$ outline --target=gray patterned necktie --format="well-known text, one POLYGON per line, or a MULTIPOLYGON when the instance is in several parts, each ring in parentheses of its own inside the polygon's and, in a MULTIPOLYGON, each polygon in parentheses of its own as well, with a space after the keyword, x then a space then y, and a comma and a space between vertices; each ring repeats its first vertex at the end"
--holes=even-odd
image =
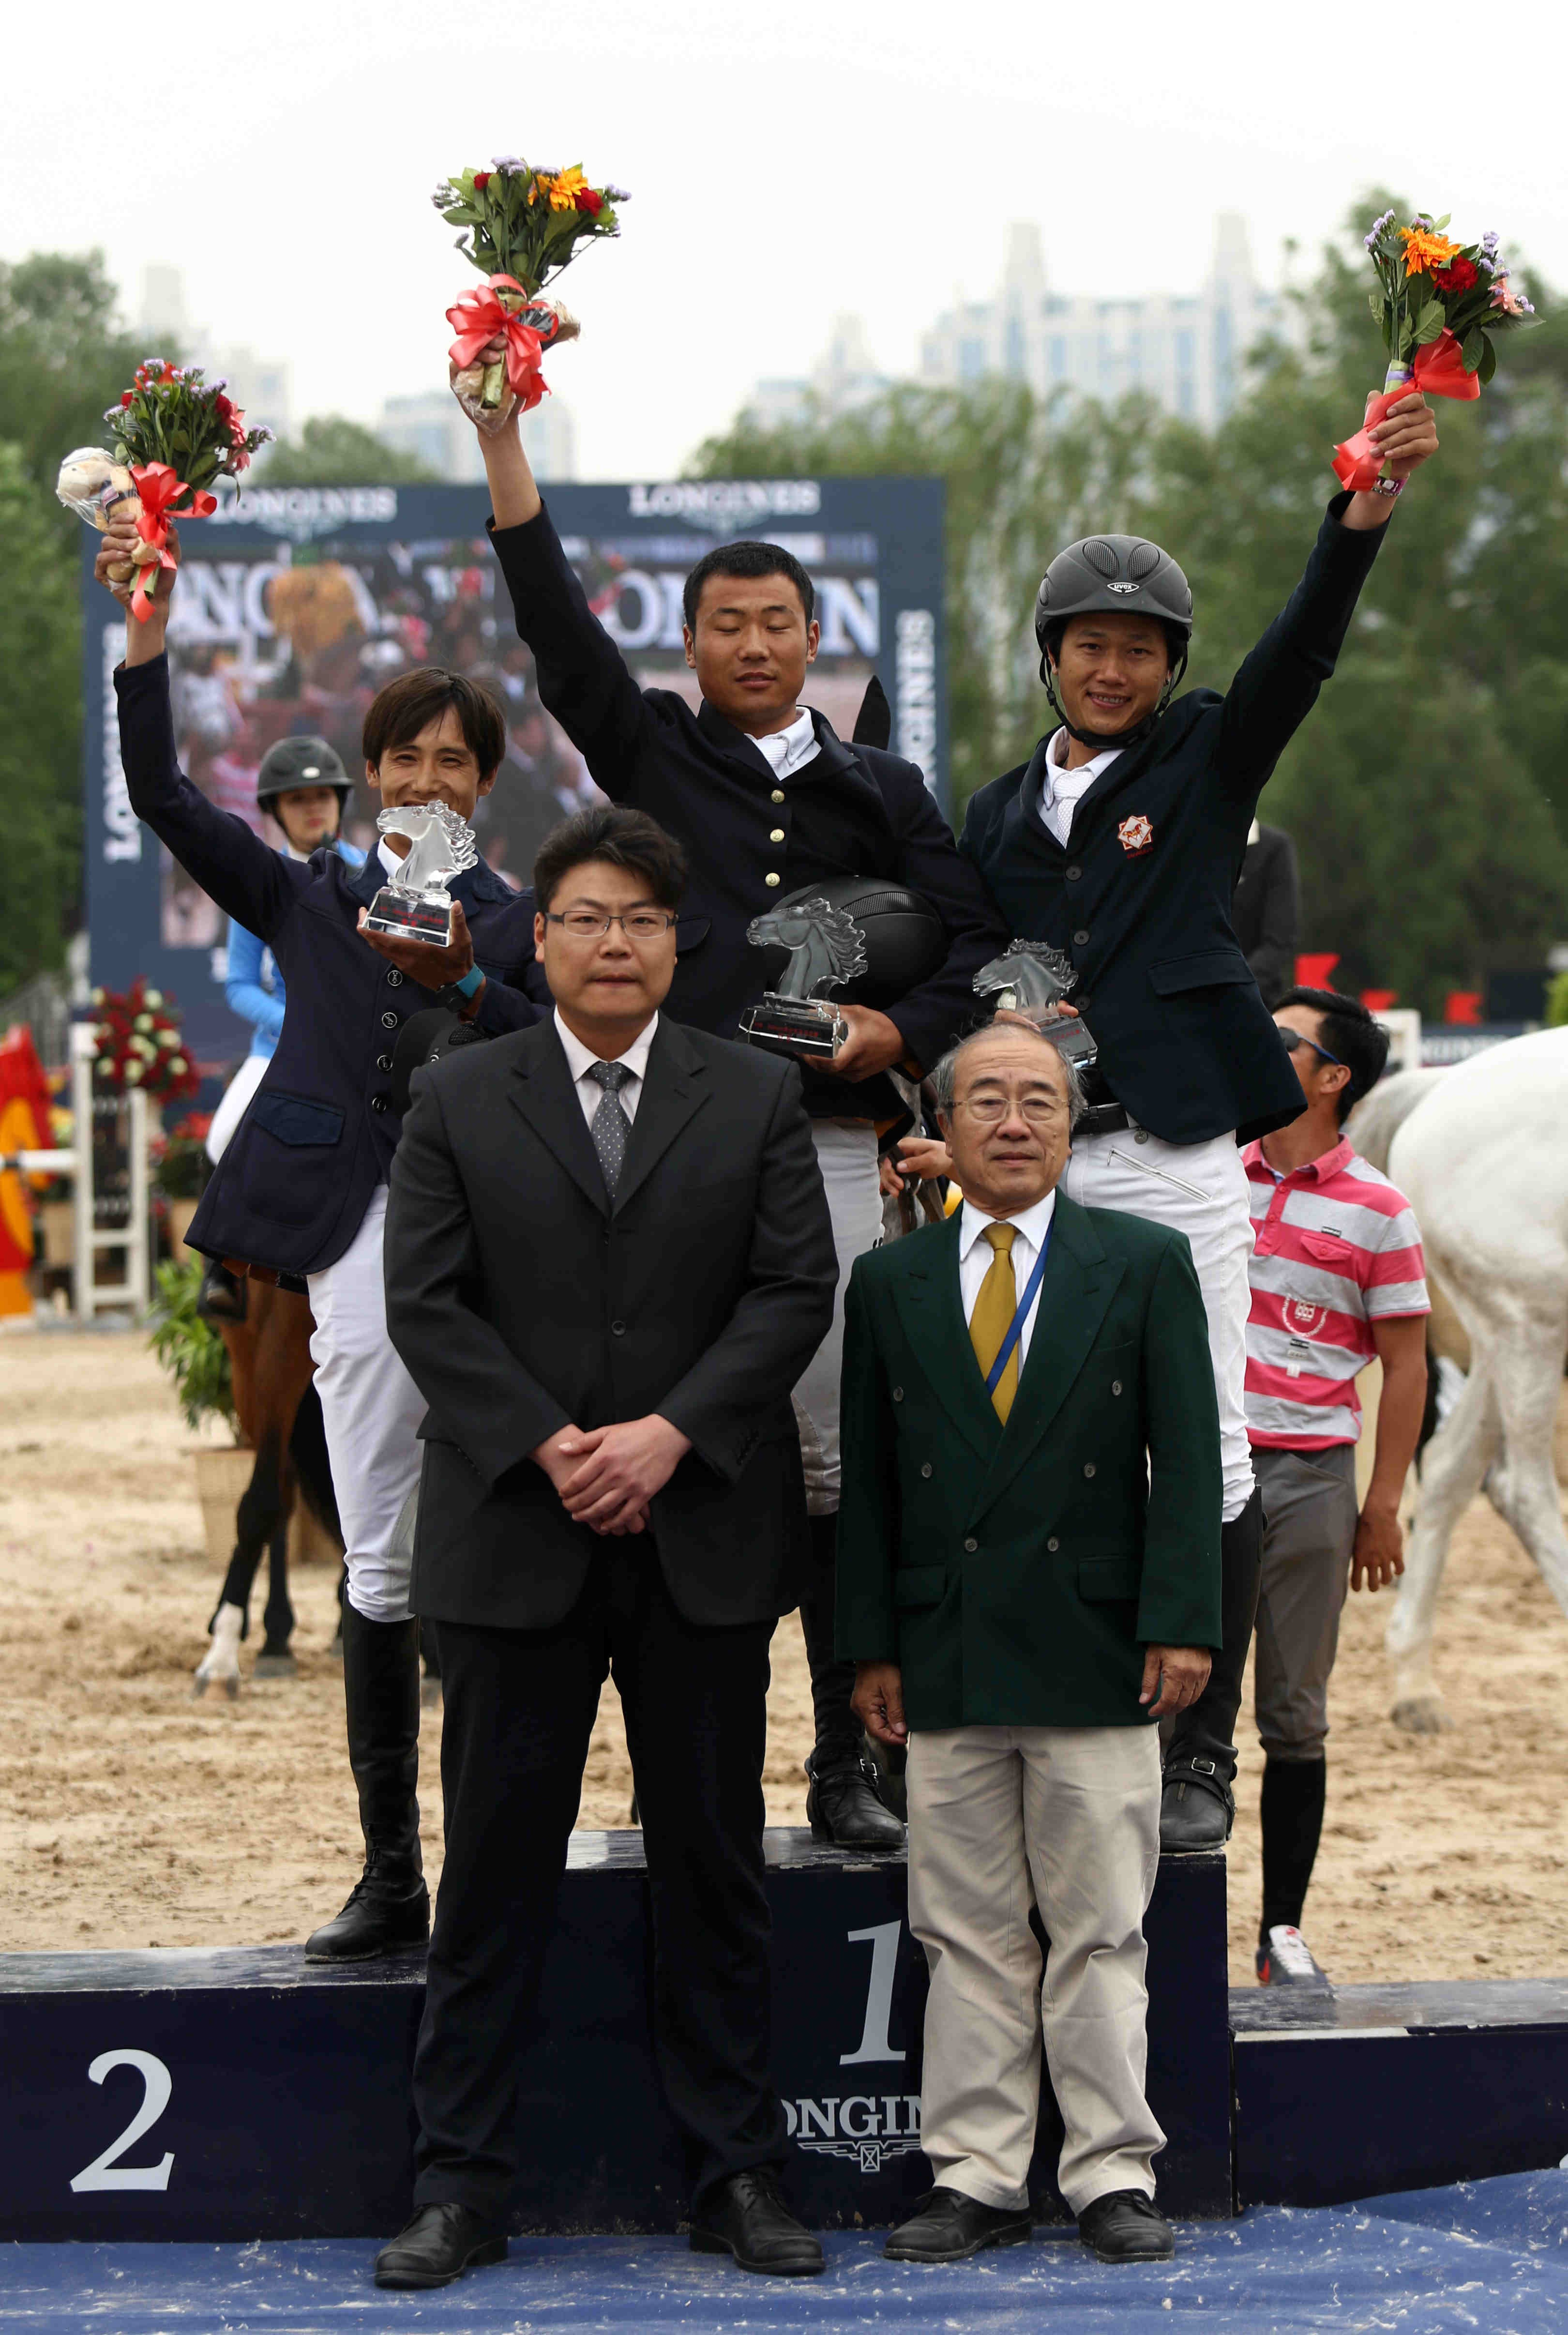
POLYGON ((631 1123, 619 1097, 620 1090, 635 1074, 623 1062, 596 1061, 589 1065, 586 1074, 604 1088, 604 1094, 591 1122, 591 1132, 609 1197, 614 1198, 624 1160, 631 1123))

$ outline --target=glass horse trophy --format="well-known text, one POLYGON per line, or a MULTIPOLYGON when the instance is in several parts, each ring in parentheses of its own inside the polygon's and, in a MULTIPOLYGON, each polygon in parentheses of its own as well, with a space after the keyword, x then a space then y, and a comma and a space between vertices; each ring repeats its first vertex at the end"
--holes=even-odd
POLYGON ((1098 1053, 1095 1039, 1082 1017, 1058 1011, 1077 974, 1068 957, 1046 945, 1016 938, 1002 954, 982 967, 973 979, 974 992, 981 996, 994 996, 998 1009, 1016 1012, 1036 1023, 1069 1059, 1081 1065, 1090 1062, 1098 1053))
POLYGON ((479 855, 472 828, 446 804, 435 803, 391 808, 379 813, 378 832, 409 836, 411 847, 395 873, 376 895, 366 915, 365 930, 444 948, 451 943, 453 930, 453 903, 447 888, 448 880, 475 866, 479 855))
POLYGON ((865 935, 854 917, 819 896, 784 903, 753 920, 747 928, 748 942, 758 946, 782 946, 791 953, 778 984, 740 1018, 740 1033, 751 1043, 799 1059, 829 1061, 847 1037, 848 1023, 837 1007, 820 993, 843 986, 867 969, 865 935))

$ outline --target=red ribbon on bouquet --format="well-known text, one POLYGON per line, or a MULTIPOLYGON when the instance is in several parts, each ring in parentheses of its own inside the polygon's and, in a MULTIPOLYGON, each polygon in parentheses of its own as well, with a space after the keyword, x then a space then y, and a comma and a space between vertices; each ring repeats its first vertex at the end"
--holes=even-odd
POLYGON ((205 517, 217 510, 217 498, 208 492, 189 488, 169 464, 152 463, 131 468, 142 509, 136 522, 139 537, 158 553, 156 560, 138 564, 131 606, 138 621, 146 621, 150 609, 150 586, 155 586, 159 568, 175 569, 177 564, 167 549, 169 520, 180 516, 205 517), (177 513, 171 507, 188 491, 193 499, 188 510, 177 513))
POLYGON ((1459 343, 1451 330, 1445 329, 1438 338, 1417 350, 1409 382, 1375 397, 1361 430, 1336 447, 1332 466, 1342 485, 1352 491, 1370 491, 1380 473, 1383 459, 1369 435, 1399 401, 1414 392, 1463 401, 1476 400, 1481 394, 1477 375, 1465 368, 1459 343))
POLYGON ((508 274, 489 276, 483 286, 464 295, 446 314, 457 334, 448 354, 460 369, 471 364, 484 348, 497 340, 504 341, 508 383, 525 412, 537 405, 547 387, 538 366, 546 344, 540 334, 506 305, 498 296, 500 291, 515 292, 526 304, 528 298, 524 287, 508 274))

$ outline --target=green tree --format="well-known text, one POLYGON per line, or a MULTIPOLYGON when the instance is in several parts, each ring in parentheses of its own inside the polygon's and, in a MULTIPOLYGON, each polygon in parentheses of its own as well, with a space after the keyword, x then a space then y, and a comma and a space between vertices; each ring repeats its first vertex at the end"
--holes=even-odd
MULTIPOLYGON (((1496 378, 1477 404, 1438 406, 1443 453, 1401 506, 1364 594, 1333 681, 1282 760, 1263 814, 1294 833, 1302 866, 1306 947, 1339 951, 1345 984, 1387 986, 1434 1013, 1449 988, 1483 988, 1488 973, 1538 965, 1568 932, 1568 324, 1552 319, 1508 342, 1496 378)), ((1024 757, 1050 718, 1038 679, 1031 615, 1039 578, 1055 548, 1090 529, 1142 531, 1166 543, 1188 571, 1197 605, 1191 680, 1221 689, 1295 584, 1334 483, 1326 460, 1380 379, 1384 355, 1368 305, 1360 206, 1354 236, 1323 252, 1292 343, 1263 350, 1244 397, 1219 432, 1208 434, 1130 399, 1112 408, 1033 396, 1024 384, 990 381, 963 391, 901 386, 852 417, 811 412, 799 428, 762 431, 745 416, 696 457, 702 475, 935 474, 946 480, 951 767, 956 800, 1024 757)))
POLYGON ((73 540, 63 550, 53 513, 32 474, 23 448, 0 440, 0 533, 15 583, 10 596, 7 653, 0 662, 0 828, 6 838, 5 912, 0 917, 0 995, 61 959, 64 928, 78 896, 81 846, 80 628, 73 540))
POLYGON ((266 456, 263 479, 267 486, 345 486, 438 483, 440 475, 416 457, 389 448, 373 431, 344 417, 333 415, 306 420, 297 440, 280 440, 266 456))
POLYGON ((61 964, 66 934, 79 913, 82 824, 80 615, 77 568, 82 537, 81 522, 57 502, 53 489, 62 458, 77 446, 107 442, 102 413, 130 380, 143 352, 116 321, 116 293, 98 251, 81 256, 41 254, 0 268, 0 526, 17 583, 10 596, 14 638, 0 668, 0 819, 13 842, 12 865, 27 870, 27 881, 9 886, 0 932, 0 995, 34 973, 61 964))

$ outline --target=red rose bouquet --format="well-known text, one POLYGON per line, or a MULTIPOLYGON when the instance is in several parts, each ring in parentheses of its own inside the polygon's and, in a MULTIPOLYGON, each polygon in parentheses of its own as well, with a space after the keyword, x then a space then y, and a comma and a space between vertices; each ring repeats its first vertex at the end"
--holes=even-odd
POLYGON ((1383 395, 1374 402, 1362 431, 1336 449, 1333 466, 1343 485, 1362 492, 1370 489, 1381 468, 1368 433, 1397 402, 1413 389, 1430 395, 1473 401, 1495 371, 1495 334, 1528 321, 1534 313, 1530 302, 1514 290, 1499 254, 1499 237, 1490 230, 1476 246, 1463 246, 1447 236, 1448 217, 1435 220, 1423 214, 1401 227, 1391 209, 1374 223, 1364 241, 1379 281, 1370 304, 1379 323, 1389 356, 1383 395))
POLYGON ((138 975, 128 993, 117 993, 99 987, 92 994, 96 1014, 93 1078, 99 1086, 121 1093, 138 1086, 160 1102, 189 1100, 198 1091, 199 1080, 181 1042, 179 1016, 169 1010, 174 1002, 138 975))
POLYGON ((630 199, 621 189, 589 186, 579 166, 558 171, 534 168, 517 156, 497 157, 489 170, 468 170, 439 185, 431 200, 448 223, 462 228, 456 246, 487 278, 483 288, 465 295, 446 313, 457 334, 450 353, 460 372, 456 387, 460 401, 475 418, 495 418, 518 402, 526 412, 537 403, 547 387, 538 368, 543 349, 577 334, 577 322, 557 302, 541 297, 544 285, 568 264, 582 243, 619 233, 616 206, 630 199), (497 341, 503 344, 503 356, 478 362, 497 341))
POLYGON ((138 370, 133 384, 104 415, 116 437, 111 453, 94 448, 75 450, 63 464, 55 489, 61 500, 102 532, 117 505, 135 519, 140 539, 131 567, 114 575, 118 583, 138 578, 131 606, 140 620, 148 615, 150 583, 160 566, 174 566, 167 551, 169 522, 175 518, 208 515, 217 506, 209 489, 219 475, 236 476, 247 468, 255 451, 273 436, 266 428, 247 429, 243 413, 226 394, 226 382, 206 383, 202 367, 177 367, 160 359, 147 359, 138 370))

